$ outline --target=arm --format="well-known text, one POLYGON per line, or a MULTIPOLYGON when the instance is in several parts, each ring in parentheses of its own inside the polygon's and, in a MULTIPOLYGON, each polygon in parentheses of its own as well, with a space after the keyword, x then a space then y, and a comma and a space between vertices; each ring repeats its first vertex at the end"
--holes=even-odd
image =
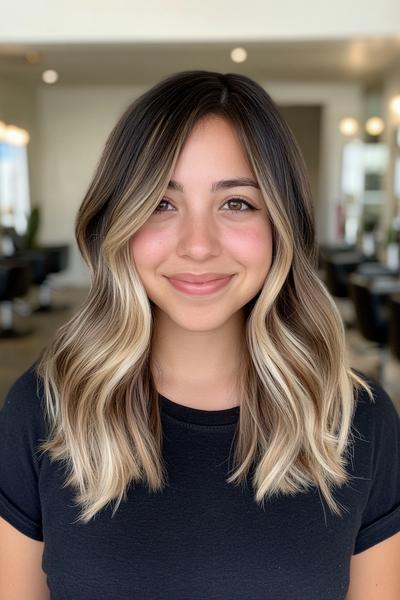
POLYGON ((350 569, 350 582, 346 600, 400 600, 400 531, 385 540, 356 555, 352 555, 350 569))
POLYGON ((50 600, 50 596, 46 576, 41 567, 44 543, 33 539, 21 533, 4 519, 0 517, 0 598, 11 600, 50 600))

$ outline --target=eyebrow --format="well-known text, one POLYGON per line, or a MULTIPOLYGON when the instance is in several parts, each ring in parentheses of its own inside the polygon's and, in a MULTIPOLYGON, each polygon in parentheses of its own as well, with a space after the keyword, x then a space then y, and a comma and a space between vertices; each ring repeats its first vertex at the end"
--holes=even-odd
MULTIPOLYGON (((259 184, 253 179, 248 177, 237 177, 239 178, 226 179, 214 182, 211 187, 211 192, 216 192, 220 190, 228 189, 236 187, 253 187, 260 190, 259 184)), ((184 190, 183 185, 175 180, 171 179, 171 180, 168 184, 167 189, 171 189, 177 191, 183 192, 184 190)))

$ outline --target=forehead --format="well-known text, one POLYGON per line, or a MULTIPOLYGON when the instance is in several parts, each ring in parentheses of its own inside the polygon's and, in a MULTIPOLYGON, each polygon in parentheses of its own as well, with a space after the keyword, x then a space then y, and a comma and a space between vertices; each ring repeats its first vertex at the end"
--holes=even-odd
POLYGON ((232 122, 230 120, 219 115, 207 115, 198 121, 194 126, 185 143, 199 143, 208 141, 209 139, 218 138, 221 142, 226 141, 234 145, 241 145, 236 129, 232 122))
POLYGON ((228 120, 218 116, 211 116, 203 119, 196 124, 186 140, 179 155, 171 180, 180 181, 187 178, 199 177, 203 180, 215 181, 219 179, 229 179, 246 176, 255 179, 253 171, 244 148, 234 126, 228 120))

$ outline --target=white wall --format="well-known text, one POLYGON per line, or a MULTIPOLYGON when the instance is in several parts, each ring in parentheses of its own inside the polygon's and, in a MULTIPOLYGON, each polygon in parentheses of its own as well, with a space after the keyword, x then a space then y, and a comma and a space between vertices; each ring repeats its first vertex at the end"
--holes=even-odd
POLYGON ((60 87, 41 89, 38 93, 38 120, 41 133, 41 144, 40 197, 43 216, 40 238, 42 243, 56 244, 67 243, 71 244, 71 267, 62 275, 56 276, 59 282, 75 285, 87 284, 88 280, 87 268, 80 256, 74 237, 74 226, 76 214, 93 174, 108 135, 125 108, 141 90, 140 88, 122 87, 60 87))
POLYGON ((244 3, 240 0, 168 0, 91 0, 61 0, 54 2, 39 0, 15 0, 3 4, 0 22, 0 40, 4 42, 97 42, 152 41, 227 41, 281 39, 339 38, 397 34, 400 21, 400 3, 396 0, 385 0, 369 3, 364 0, 337 0, 333 2, 317 0, 302 2, 295 0, 248 0, 244 3))
MULTIPOLYGON (((92 87, 60 86, 52 88, 40 88, 37 99, 38 107, 38 125, 40 129, 40 154, 41 158, 39 188, 40 203, 43 210, 43 222, 40 239, 44 243, 70 243, 72 247, 72 257, 70 269, 57 277, 61 283, 77 285, 87 284, 87 269, 80 256, 74 238, 74 224, 76 213, 88 186, 108 134, 127 105, 146 88, 136 87, 92 87)), ((264 86, 278 104, 319 104, 323 106, 321 126, 321 172, 319 197, 317 205, 317 237, 321 242, 335 239, 334 221, 332 217, 334 204, 340 195, 340 165, 343 140, 337 128, 339 119, 350 114, 358 116, 362 106, 361 91, 357 85, 344 83, 289 83, 269 82, 264 86)))
POLYGON ((319 202, 320 186, 319 187, 320 171, 320 156, 321 152, 320 147, 321 138, 320 123, 320 119, 322 111, 322 107, 318 105, 297 106, 299 105, 287 106, 280 105, 279 108, 281 113, 286 120, 289 126, 296 138, 301 144, 301 150, 306 166, 314 205, 319 202))

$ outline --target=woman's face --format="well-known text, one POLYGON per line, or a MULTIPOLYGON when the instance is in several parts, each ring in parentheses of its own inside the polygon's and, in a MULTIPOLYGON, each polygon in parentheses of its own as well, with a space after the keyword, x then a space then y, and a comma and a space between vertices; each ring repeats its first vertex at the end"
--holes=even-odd
POLYGON ((221 118, 209 117, 197 124, 183 148, 177 162, 172 181, 179 183, 182 191, 169 187, 157 209, 132 238, 131 247, 136 268, 149 298, 161 312, 183 328, 193 330, 216 329, 236 314, 259 292, 270 269, 272 254, 272 229, 263 198, 259 189, 250 185, 223 188, 213 191, 212 187, 216 182, 247 177, 257 183, 234 130, 230 124, 221 118), (195 274, 218 273, 233 275, 227 284, 217 291, 203 295, 193 295, 175 288, 169 280, 172 275, 190 272, 195 274))

